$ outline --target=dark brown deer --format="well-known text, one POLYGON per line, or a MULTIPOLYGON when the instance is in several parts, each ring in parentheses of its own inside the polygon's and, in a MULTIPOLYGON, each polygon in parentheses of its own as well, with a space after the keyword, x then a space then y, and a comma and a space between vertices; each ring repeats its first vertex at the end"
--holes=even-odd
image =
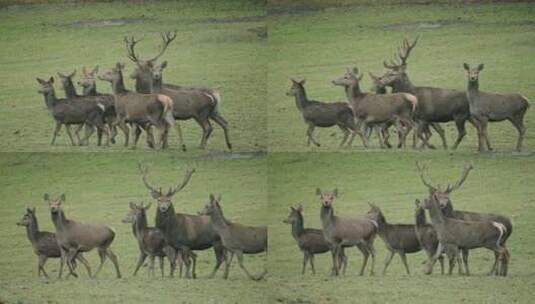
POLYGON ((44 195, 45 202, 49 205, 52 221, 56 229, 56 238, 61 251, 61 263, 59 273, 61 279, 64 261, 72 272, 73 272, 72 261, 80 252, 87 252, 97 248, 100 259, 100 264, 94 275, 95 278, 100 271, 107 257, 109 257, 115 267, 117 278, 121 278, 121 274, 119 268, 117 258, 110 248, 115 236, 115 232, 110 228, 104 225, 86 224, 67 219, 63 210, 62 206, 65 201, 65 196, 63 193, 58 199, 51 199, 48 193, 44 195))
MULTIPOLYGON (((425 250, 428 259, 428 263, 433 263, 432 258, 437 254, 438 242, 439 244, 437 234, 431 224, 427 223, 425 211, 422 205, 418 199, 415 202, 416 207, 415 210, 415 229, 416 235, 421 246, 423 250, 425 250)), ((439 255, 438 259, 440 263, 441 269, 441 274, 444 275, 444 260, 442 255, 439 255)), ((431 272, 434 265, 433 264, 429 270, 430 270, 429 274, 433 273, 431 272)))
POLYGON ((216 259, 215 267, 209 277, 212 278, 220 267, 225 258, 225 253, 219 236, 212 225, 209 216, 204 216, 176 213, 172 201, 173 196, 184 188, 187 184, 195 171, 193 170, 187 171, 182 183, 170 188, 167 193, 163 192, 161 188, 157 189, 149 184, 147 179, 148 169, 140 163, 139 168, 143 183, 150 192, 151 196, 157 201, 158 206, 156 216, 156 227, 162 231, 168 244, 176 250, 181 250, 185 256, 183 261, 186 265, 186 277, 196 277, 195 268, 196 261, 195 255, 191 255, 192 263, 188 257, 191 250, 205 250, 213 247, 216 259))
POLYGON ((149 146, 154 147, 154 138, 151 129, 151 125, 156 126, 160 131, 160 140, 162 149, 167 148, 167 136, 169 128, 175 123, 172 117, 172 112, 173 104, 172 99, 165 95, 161 94, 147 94, 135 93, 127 90, 124 85, 123 73, 124 65, 118 62, 115 67, 99 76, 99 79, 110 82, 112 86, 115 102, 116 119, 113 125, 118 126, 123 130, 125 137, 125 146, 128 146, 129 138, 129 128, 127 124, 129 122, 143 126, 147 134, 149 146))
POLYGON ((142 202, 140 205, 130 202, 130 209, 123 221, 123 223, 131 223, 134 236, 138 242, 139 249, 140 253, 136 267, 133 275, 135 276, 147 257, 147 255, 150 259, 149 274, 150 275, 154 276, 154 271, 155 258, 158 257, 162 277, 164 277, 164 257, 167 257, 171 265, 170 276, 173 276, 176 264, 174 263, 177 259, 175 250, 166 243, 163 233, 157 228, 148 226, 146 212, 151 207, 150 203, 145 207, 142 202))
POLYGON ((519 94, 501 94, 484 92, 479 90, 479 74, 485 65, 480 64, 476 67, 471 69, 467 63, 463 63, 467 76, 467 90, 466 94, 469 102, 470 114, 473 119, 478 132, 478 145, 480 153, 485 151, 485 143, 488 150, 492 150, 487 132, 488 122, 497 122, 509 120, 518 131, 518 138, 516 148, 517 151, 521 151, 526 129, 524 125, 524 116, 529 107, 529 102, 527 98, 519 94))
MULTIPOLYGON (((417 45, 418 37, 411 44, 406 38, 401 46, 398 50, 399 61, 388 63, 384 62, 384 66, 391 70, 383 76, 383 84, 392 87, 392 93, 403 92, 412 94, 418 98, 418 106, 414 114, 414 118, 418 126, 415 135, 417 138, 422 139, 424 144, 432 148, 433 146, 426 142, 426 138, 421 135, 430 124, 437 132, 440 135, 444 149, 447 149, 447 145, 444 130, 437 123, 441 123, 454 121, 457 127, 458 135, 455 143, 452 149, 456 149, 466 134, 465 125, 466 121, 470 119, 468 100, 464 92, 457 90, 429 87, 424 87, 414 86, 410 80, 406 72, 407 64, 407 60, 412 50, 417 45)), ((416 147, 416 138, 413 143, 413 147, 416 147)))
MULTIPOLYGON (((304 228, 303 207, 300 205, 296 207, 290 207, 290 212, 287 218, 283 222, 291 225, 291 233, 299 248, 303 253, 303 258, 302 275, 304 275, 306 270, 306 265, 309 263, 313 274, 315 274, 314 258, 315 254, 322 254, 331 251, 331 247, 325 238, 321 229, 308 228, 304 228)), ((342 251, 340 255, 341 261, 339 261, 343 268, 344 275, 347 264, 347 258, 342 247, 342 251)))
MULTIPOLYGON (((109 140, 109 131, 104 123, 104 105, 94 102, 88 102, 79 98, 67 99, 58 99, 55 94, 55 91, 53 86, 55 78, 51 77, 48 81, 38 78, 36 78, 41 87, 38 92, 44 96, 45 103, 49 111, 53 117, 56 123, 56 125, 52 139, 51 144, 55 145, 55 139, 64 124, 72 145, 76 145, 72 136, 70 126, 73 125, 78 125, 78 126, 86 124, 92 128, 96 127, 105 131, 108 135, 109 140)), ((88 138, 86 133, 86 137, 78 142, 85 142, 88 138)))
POLYGON ((374 220, 365 217, 353 218, 348 218, 336 216, 332 205, 335 199, 338 195, 338 189, 331 192, 322 192, 318 187, 315 192, 320 198, 321 204, 320 217, 322 224, 324 236, 327 241, 331 244, 331 249, 333 252, 333 266, 334 272, 332 275, 339 276, 340 266, 339 264, 342 247, 346 247, 357 246, 364 257, 363 263, 359 275, 363 275, 369 257, 371 254, 372 260, 370 275, 374 275, 375 255, 375 250, 373 244, 377 231, 377 224, 374 220))
MULTIPOLYGON (((437 253, 442 252, 443 248, 448 252, 452 253, 450 260, 450 275, 452 270, 453 265, 452 261, 458 260, 459 266, 459 274, 462 274, 462 261, 459 253, 459 249, 465 249, 486 248, 494 252, 503 260, 508 259, 509 254, 507 249, 502 246, 503 242, 503 238, 506 233, 507 228, 501 223, 493 221, 467 221, 446 217, 441 210, 437 193, 433 193, 430 198, 425 200, 424 207, 429 210, 432 225, 438 235, 439 243, 437 253)), ((427 267, 432 267, 432 264, 437 257, 436 255, 427 267)), ((502 270, 498 274, 505 275, 502 270)))
MULTIPOLYGON (((158 93, 166 95, 173 99, 173 115, 175 120, 186 120, 193 119, 200 125, 203 130, 203 135, 201 141, 200 148, 204 149, 211 134, 213 129, 209 120, 215 121, 223 130, 227 146, 232 151, 232 146, 230 142, 228 128, 228 123, 220 114, 218 108, 221 101, 220 94, 218 89, 199 88, 188 88, 167 84, 163 84, 162 75, 163 70, 167 65, 167 61, 156 66, 156 60, 163 55, 167 47, 176 37, 176 33, 168 32, 162 35, 162 45, 158 54, 153 58, 146 60, 141 59, 135 52, 135 45, 140 41, 133 38, 135 37, 125 37, 125 42, 128 54, 128 58, 138 65, 132 76, 136 81, 136 91, 140 93, 158 93)), ((186 148, 184 143, 181 128, 177 123, 177 130, 181 147, 185 152, 186 148)))
POLYGON ((224 217, 222 209, 220 205, 221 199, 221 195, 216 199, 213 194, 210 194, 210 201, 205 207, 203 214, 209 216, 214 229, 221 239, 224 249, 230 256, 226 258, 224 279, 228 279, 229 271, 234 255, 236 255, 240 267, 250 279, 257 281, 263 279, 267 273, 267 270, 257 275, 251 275, 243 263, 243 254, 257 254, 267 252, 268 233, 267 226, 247 226, 229 221, 224 217))
POLYGON ((307 133, 307 144, 312 143, 319 147, 321 145, 313 138, 313 132, 316 127, 326 128, 327 127, 337 126, 345 133, 339 147, 343 147, 346 142, 349 148, 357 134, 361 137, 364 147, 367 147, 367 140, 355 124, 352 109, 347 103, 341 102, 337 102, 327 103, 308 99, 304 86, 305 80, 297 80, 291 79, 292 85, 286 95, 295 97, 296 106, 301 113, 305 122, 308 126, 307 133), (352 134, 348 142, 347 140, 350 134, 352 134))
MULTIPOLYGON (((357 120, 357 129, 361 129, 362 123, 364 127, 373 126, 394 124, 400 136, 399 148, 404 147, 407 134, 409 133, 413 126, 412 116, 418 104, 418 100, 415 96, 406 93, 390 94, 385 94, 365 93, 361 91, 359 84, 364 75, 357 76, 360 72, 356 67, 352 69, 348 68, 346 72, 343 76, 332 81, 333 84, 344 88, 349 103, 357 120)), ((384 140, 380 139, 381 147, 384 147, 384 140)))
MULTIPOLYGON (((22 218, 17 224, 18 226, 26 226, 27 236, 32 246, 34 252, 38 257, 38 276, 44 275, 48 279, 49 277, 44 268, 46 261, 50 258, 61 258, 61 252, 54 233, 39 230, 38 222, 35 213, 35 208, 27 208, 25 215, 22 218)), ((88 266, 89 264, 80 252, 75 258, 79 261, 86 267, 90 277, 91 275, 88 266)))
POLYGON ((377 223, 377 233, 384 242, 389 253, 386 258, 383 273, 385 275, 388 267, 396 253, 399 255, 405 267, 407 274, 410 275, 410 271, 405 254, 418 253, 422 248, 417 236, 415 224, 391 224, 387 222, 385 217, 379 207, 369 202, 370 207, 367 216, 372 219, 377 223))
MULTIPOLYGON (((502 247, 506 246, 506 242, 513 230, 512 222, 511 219, 505 216, 487 213, 479 213, 467 211, 455 210, 450 198, 451 193, 458 189, 463 185, 467 178, 469 173, 474 167, 470 164, 466 165, 458 181, 454 184, 449 184, 444 190, 439 186, 433 186, 432 183, 425 178, 425 173, 427 167, 417 162, 416 164, 421 181, 428 188, 430 196, 436 194, 441 210, 446 217, 469 221, 486 221, 497 222, 503 225, 506 229, 505 234, 502 239, 502 247)), ((467 274, 469 274, 468 259, 469 254, 467 249, 462 250, 464 264, 467 274)), ((494 274, 498 271, 499 255, 495 253, 495 260, 492 268, 489 274, 494 274)), ((502 269, 506 274, 508 266, 508 259, 504 259, 502 269)))

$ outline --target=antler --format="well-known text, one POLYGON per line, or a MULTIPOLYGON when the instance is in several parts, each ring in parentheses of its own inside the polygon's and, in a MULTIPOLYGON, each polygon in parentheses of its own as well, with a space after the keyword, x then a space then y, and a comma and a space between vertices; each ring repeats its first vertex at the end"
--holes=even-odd
POLYGON ((460 188, 467 178, 469 174, 469 173, 473 168, 472 164, 466 164, 464 169, 463 170, 461 177, 457 182, 455 185, 448 185, 446 192, 450 193, 459 188, 460 188))
POLYGON ((162 192, 149 185, 148 181, 147 183, 147 179, 148 169, 140 162, 139 161, 138 166, 139 170, 142 176, 142 180, 144 184, 147 188, 153 192, 158 192, 156 193, 162 192))
POLYGON ((135 53, 134 49, 136 44, 143 39, 134 40, 136 39, 132 36, 130 38, 127 36, 125 36, 124 39, 125 45, 126 43, 127 53, 127 57, 134 62, 137 63, 140 61, 139 59, 135 53))
POLYGON ((412 43, 411 43, 405 38, 402 43, 403 44, 396 49, 398 50, 397 57, 398 55, 400 61, 396 60, 396 61, 392 60, 391 59, 389 64, 385 61, 383 61, 384 68, 392 69, 394 70, 406 65, 407 64, 407 60, 412 50, 416 45, 417 41, 419 40, 419 36, 418 35, 412 43))
POLYGON ((191 178, 191 177, 195 171, 195 169, 191 169, 191 170, 186 171, 186 173, 183 181, 181 185, 178 185, 174 188, 171 187, 168 192, 167 196, 171 196, 180 191, 186 186, 191 178))
POLYGON ((429 183, 425 178, 424 175, 427 168, 425 165, 422 166, 419 161, 416 161, 416 166, 419 172, 420 177, 424 185, 428 187, 430 189, 428 190, 434 191, 437 189, 429 183))
POLYGON ((158 55, 157 55, 153 58, 146 61, 156 61, 159 57, 163 55, 168 46, 176 37, 177 31, 175 30, 176 31, 172 32, 161 33, 162 43, 162 45, 160 45, 160 51, 158 55))

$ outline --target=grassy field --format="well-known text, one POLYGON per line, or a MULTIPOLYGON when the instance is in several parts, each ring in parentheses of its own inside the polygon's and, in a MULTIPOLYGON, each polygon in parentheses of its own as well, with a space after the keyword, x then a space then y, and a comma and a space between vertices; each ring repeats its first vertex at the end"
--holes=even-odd
MULTIPOLYGON (((101 71, 111 68, 118 60, 127 64, 126 76, 130 75, 135 65, 127 59, 123 39, 124 35, 132 35, 144 39, 138 46, 142 58, 154 56, 160 43, 159 32, 177 30, 178 36, 161 60, 168 60, 168 69, 164 75, 164 82, 189 85, 221 86, 222 95, 221 113, 230 123, 231 140, 238 151, 257 151, 266 149, 266 76, 264 51, 266 43, 263 7, 251 1, 198 1, 194 6, 191 2, 171 3, 152 3, 144 5, 123 3, 67 4, 16 6, 0 9, 0 62, 3 71, 0 75, 0 105, 3 109, 0 114, 0 151, 77 151, 129 151, 120 144, 107 148, 99 148, 93 143, 88 147, 71 147, 64 129, 56 147, 49 146, 54 126, 54 122, 45 105, 42 96, 37 93, 38 85, 34 77, 43 78, 77 69, 80 76, 82 66, 100 65, 101 71)), ((194 121, 182 122, 186 143, 192 156, 199 153, 201 130, 194 121)), ((220 151, 225 149, 223 131, 215 125, 213 135, 207 149, 220 151)), ((174 129, 170 136, 171 151, 178 152, 177 136, 174 129)), ((97 88, 103 92, 111 92, 109 83, 98 81, 97 88)), ((58 80, 56 87, 57 97, 64 96, 58 80)), ((132 80, 127 78, 127 88, 133 88, 132 80)), ((142 144, 143 149, 149 150, 142 144)))
POLYGON ((533 207, 535 175, 532 170, 535 165, 535 160, 531 158, 484 157, 478 158, 440 153, 417 155, 405 154, 392 161, 393 155, 381 153, 364 153, 354 154, 328 153, 316 154, 283 153, 270 156, 268 165, 270 236, 269 269, 273 275, 268 282, 278 290, 272 295, 273 302, 292 303, 387 303, 499 303, 530 303, 533 295, 535 268, 535 226, 531 220, 535 214, 533 207), (349 262, 347 276, 338 278, 329 277, 331 262, 330 255, 326 254, 316 257, 317 274, 313 277, 309 270, 304 278, 301 277, 302 255, 290 234, 290 226, 281 223, 287 216, 289 207, 302 203, 304 207, 305 227, 322 227, 319 217, 320 201, 315 195, 316 186, 329 191, 337 187, 340 194, 334 205, 336 214, 343 216, 357 216, 369 211, 368 201, 380 206, 389 223, 414 223, 414 199, 427 197, 427 188, 420 182, 414 163, 418 159, 428 163, 430 180, 443 185, 455 182, 459 177, 465 162, 472 162, 475 168, 462 188, 452 195, 453 204, 457 209, 506 214, 512 218, 515 230, 507 243, 512 255, 510 274, 507 278, 488 277, 486 273, 490 270, 494 257, 488 250, 473 250, 470 255, 471 277, 457 276, 442 276, 437 272, 430 276, 423 275, 425 253, 407 255, 412 275, 407 276, 398 255, 392 262, 385 277, 381 275, 386 252, 383 242, 379 237, 375 242, 377 252, 376 275, 371 277, 367 274, 363 277, 358 276, 362 258, 356 249, 349 250, 349 262))
MULTIPOLYGON (((0 242, 2 246, 0 257, 0 303, 95 303, 95 298, 100 303, 144 303, 148 302, 175 303, 259 303, 266 293, 265 282, 253 282, 247 279, 237 265, 233 266, 228 282, 221 279, 222 272, 216 279, 206 279, 214 264, 213 251, 198 252, 198 280, 147 278, 146 268, 142 268, 136 278, 132 276, 138 253, 138 246, 132 234, 130 225, 121 223, 129 208, 129 201, 151 201, 150 195, 143 185, 137 170, 137 161, 144 161, 150 167, 149 180, 155 185, 167 187, 180 182, 186 169, 194 166, 197 170, 189 185, 173 198, 177 212, 195 213, 203 208, 211 192, 222 194, 224 211, 228 219, 246 224, 266 224, 265 216, 267 203, 266 166, 265 157, 243 160, 211 161, 189 160, 158 156, 134 157, 134 154, 44 154, 4 154, 0 160, 0 191, 3 201, 0 207, 0 242), (124 279, 116 279, 112 264, 107 261, 98 279, 88 279, 84 269, 79 280, 70 279, 57 281, 58 260, 49 260, 46 269, 53 278, 49 283, 37 278, 37 259, 32 250, 24 229, 14 224, 24 215, 26 205, 36 207, 41 230, 54 231, 47 206, 41 198, 46 191, 55 196, 64 191, 67 198, 65 208, 66 216, 81 221, 107 224, 115 229, 117 235, 112 248, 117 255, 124 279)), ((246 257, 246 264, 252 272, 261 272, 266 264, 265 255, 246 257)), ((94 269, 98 261, 97 253, 93 252, 86 255, 94 269)), ((149 211, 149 224, 154 225, 154 210, 149 211)))
MULTIPOLYGON (((408 61, 408 73, 412 84, 465 90, 466 82, 462 62, 486 64, 480 78, 480 90, 494 92, 518 92, 535 101, 532 71, 535 67, 529 59, 535 51, 535 27, 533 21, 535 5, 527 3, 521 4, 433 5, 374 5, 327 8, 317 5, 301 5, 288 8, 275 6, 273 15, 269 19, 268 75, 269 131, 268 150, 278 152, 321 151, 336 151, 343 134, 337 128, 317 129, 316 137, 323 146, 319 148, 306 146, 305 133, 307 127, 296 107, 294 99, 284 95, 290 86, 289 77, 303 77, 307 79, 306 87, 309 98, 326 101, 346 100, 343 90, 331 84, 331 80, 342 75, 347 67, 357 65, 365 76, 361 88, 367 92, 372 85, 367 71, 382 75, 384 69, 382 64, 383 60, 391 58, 404 37, 413 38, 420 34, 421 38, 408 61)), ((512 152, 518 134, 509 122, 491 124, 489 130, 490 138, 498 151, 512 152)), ((460 152, 471 152, 476 150, 477 142, 475 127, 467 125, 468 134, 459 147, 460 152)), ((533 151, 535 147, 535 134, 529 130, 535 121, 534 111, 529 109, 525 119, 528 130, 525 140, 525 150, 533 151)), ((453 144, 457 133, 453 123, 448 123, 445 127, 449 144, 453 144)), ((361 141, 355 141, 353 150, 363 150, 361 141)), ((437 144, 440 138, 434 135, 432 143, 437 144)), ((375 135, 371 143, 378 148, 375 135)), ((339 4, 349 5, 351 1, 340 1, 339 4)))

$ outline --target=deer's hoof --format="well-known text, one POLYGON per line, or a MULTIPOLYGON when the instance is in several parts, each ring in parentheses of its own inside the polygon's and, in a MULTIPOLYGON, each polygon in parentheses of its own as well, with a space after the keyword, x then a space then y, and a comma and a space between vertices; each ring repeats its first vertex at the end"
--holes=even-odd
POLYGON ((181 147, 183 152, 186 152, 187 151, 185 143, 184 145, 183 143, 182 147, 181 147))

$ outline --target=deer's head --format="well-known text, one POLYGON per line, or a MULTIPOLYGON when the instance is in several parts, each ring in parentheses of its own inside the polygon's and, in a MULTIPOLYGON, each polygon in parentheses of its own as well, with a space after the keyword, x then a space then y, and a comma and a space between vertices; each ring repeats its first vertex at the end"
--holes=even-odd
POLYGON ((302 92, 304 91, 304 85, 306 82, 306 80, 305 79, 299 80, 295 80, 297 79, 290 78, 290 79, 292 83, 291 87, 289 89, 286 94, 288 96, 296 96, 302 92))
POLYGON ((62 211, 62 205, 65 201, 66 197, 65 198, 65 194, 61 194, 58 198, 54 199, 53 200, 47 192, 45 195, 44 193, 44 200, 48 205, 51 212, 52 213, 57 213, 61 211, 62 211))
POLYGON ((299 206, 293 207, 291 205, 290 209, 290 213, 289 213, 287 218, 283 220, 283 223, 290 224, 292 224, 302 221, 303 215, 303 208, 302 204, 297 205, 299 206))
POLYGON ((150 203, 145 206, 143 202, 142 201, 139 205, 133 202, 130 202, 129 205, 130 209, 123 220, 121 221, 124 223, 135 223, 138 219, 145 218, 146 218, 146 211, 151 207, 152 203, 150 203))
POLYGON ((468 81, 473 82, 477 82, 478 80, 479 74, 482 69, 483 71, 484 65, 485 64, 480 64, 476 67, 474 68, 470 68, 469 64, 465 63, 464 62, 463 66, 466 72, 466 74, 468 81))
POLYGON ((167 61, 164 61, 159 64, 154 65, 152 69, 153 80, 156 81, 158 81, 162 79, 163 75, 163 71, 167 66, 167 61))
POLYGON ((44 94, 54 93, 54 88, 53 86, 54 82, 54 78, 52 77, 50 77, 48 81, 44 80, 40 78, 36 78, 37 82, 40 84, 40 88, 37 93, 44 94))
POLYGON ((358 83, 362 80, 363 76, 363 74, 359 74, 359 70, 356 66, 352 68, 347 68, 347 69, 343 76, 333 80, 332 81, 333 84, 339 86, 345 86, 343 87, 358 85, 358 83))
POLYGON ((111 83, 115 83, 123 79, 123 71, 125 67, 124 63, 117 62, 115 66, 111 69, 104 72, 100 75, 97 77, 101 80, 106 81, 111 83))
POLYGON ((16 224, 20 226, 29 226, 35 218, 35 207, 33 208, 28 208, 30 207, 26 208, 26 212, 23 216, 16 224))
POLYGON ((170 186, 167 192, 163 191, 161 187, 158 189, 150 185, 147 180, 148 169, 139 162, 139 169, 142 176, 143 183, 150 192, 152 198, 156 200, 160 212, 167 212, 172 204, 172 199, 175 194, 183 189, 188 183, 192 175, 195 171, 194 169, 186 171, 186 173, 182 183, 171 187, 170 186))
POLYGON ((316 195, 319 196, 322 206, 328 208, 326 207, 331 207, 335 199, 338 195, 338 191, 336 187, 332 192, 325 191, 321 191, 321 189, 317 187, 316 191, 316 195))
POLYGON ((445 188, 443 188, 439 185, 434 186, 427 180, 425 176, 425 172, 427 168, 425 165, 421 165, 418 161, 416 164, 422 183, 429 189, 430 198, 432 198, 438 203, 440 208, 444 211, 453 210, 452 201, 451 203, 450 194, 461 187, 467 178, 470 172, 474 167, 470 164, 466 164, 460 177, 458 181, 454 184, 450 184, 445 188))
POLYGON ((98 74, 98 71, 99 67, 97 64, 91 71, 87 71, 87 70, 85 66, 82 68, 83 78, 82 78, 76 83, 80 86, 85 90, 96 86, 96 78, 98 74))
POLYGON ((199 211, 199 215, 204 215, 209 216, 216 213, 221 213, 221 207, 220 203, 222 199, 222 197, 220 193, 217 198, 213 195, 215 194, 210 194, 208 203, 207 203, 204 208, 200 213, 199 211))
POLYGON ((65 88, 72 84, 72 79, 76 74, 76 70, 72 70, 74 71, 69 74, 66 74, 59 72, 57 74, 59 77, 62 84, 63 88, 65 88))
POLYGON ((374 204, 370 202, 369 203, 370 209, 367 213, 367 217, 370 219, 375 221, 378 225, 378 227, 380 227, 386 223, 386 220, 380 208, 374 204))

